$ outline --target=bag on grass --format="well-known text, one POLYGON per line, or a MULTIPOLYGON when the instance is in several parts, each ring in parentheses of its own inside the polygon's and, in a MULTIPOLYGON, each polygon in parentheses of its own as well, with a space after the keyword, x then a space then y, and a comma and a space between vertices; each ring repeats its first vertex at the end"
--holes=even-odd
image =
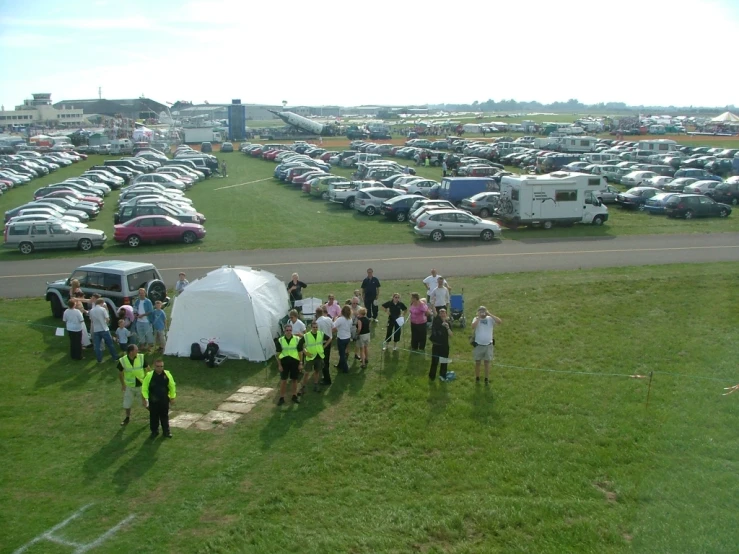
POLYGON ((193 360, 202 360, 203 358, 203 354, 199 343, 192 343, 191 346, 191 350, 190 359, 193 360))
POLYGON ((208 367, 215 367, 215 360, 217 355, 219 351, 219 347, 216 342, 210 341, 206 347, 204 354, 204 358, 208 367))

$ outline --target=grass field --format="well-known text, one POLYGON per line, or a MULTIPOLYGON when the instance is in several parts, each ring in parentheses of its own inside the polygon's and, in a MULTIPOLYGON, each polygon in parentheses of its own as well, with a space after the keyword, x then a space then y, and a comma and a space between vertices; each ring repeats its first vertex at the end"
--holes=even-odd
MULTIPOLYGON (((0 343, 6 366, 0 424, 2 488, 0 499, 0 552, 10 553, 90 503, 95 505, 59 533, 68 540, 90 542, 131 514, 136 517, 93 551, 102 553, 425 552, 472 553, 503 552, 559 553, 564 552, 734 552, 739 536, 736 478, 739 456, 736 422, 738 396, 722 396, 723 387, 737 383, 736 311, 738 263, 494 276, 455 280, 451 286, 465 290, 468 317, 481 302, 505 321, 496 331, 496 359, 491 388, 474 385, 466 333, 455 327, 451 353, 458 380, 450 383, 427 382, 428 360, 419 354, 379 352, 385 318, 375 329, 368 370, 353 369, 322 394, 311 393, 300 406, 275 407, 272 398, 261 402, 235 426, 220 431, 175 430, 175 439, 149 441, 144 409, 135 407, 131 425, 120 429, 120 390, 113 365, 69 361, 66 338, 55 338, 48 307, 41 299, 0 301, 1 332, 14 340, 0 343), (654 374, 647 408, 648 380, 628 376, 654 374)), ((178 383, 177 411, 208 411, 242 385, 277 386, 275 366, 231 361, 214 370, 187 359, 166 359, 178 383)), ((311 295, 347 297, 357 283, 311 286, 311 295)), ((408 293, 419 288, 419 282, 386 282, 382 290, 408 293)), ((69 552, 44 542, 28 552, 69 552)))
MULTIPOLYGON (((331 246, 357 244, 410 244, 419 240, 409 225, 390 222, 379 216, 371 218, 304 194, 298 188, 273 179, 274 163, 247 157, 239 153, 218 155, 228 163, 229 178, 212 178, 196 185, 188 194, 199 211, 207 216, 207 238, 193 246, 179 244, 145 245, 136 250, 141 253, 190 251, 194 248, 203 251, 218 251, 291 247, 302 241, 304 236, 310 236, 312 246, 331 246), (296 233, 296 226, 305 230, 296 233)), ((546 231, 533 229, 504 230, 503 237, 507 240, 543 238, 653 234, 732 232, 739 231, 739 218, 736 213, 725 219, 716 218, 690 221, 668 219, 637 212, 625 212, 615 206, 610 208, 610 220, 602 227, 583 225, 546 231)), ((113 241, 113 216, 118 192, 114 191, 106 200, 106 206, 91 227, 103 229, 109 238, 105 247, 86 254, 73 250, 35 252, 32 257, 108 256, 131 251, 113 241)), ((91 156, 88 160, 0 196, 0 209, 4 211, 31 199, 34 191, 45 184, 61 181, 72 175, 79 175, 88 166, 101 163, 101 156, 91 156)), ((419 167, 418 175, 436 179, 441 177, 441 169, 419 167)), ((15 250, 2 249, 0 260, 17 260, 24 257, 15 250)), ((352 170, 336 168, 335 173, 350 176, 352 170)))

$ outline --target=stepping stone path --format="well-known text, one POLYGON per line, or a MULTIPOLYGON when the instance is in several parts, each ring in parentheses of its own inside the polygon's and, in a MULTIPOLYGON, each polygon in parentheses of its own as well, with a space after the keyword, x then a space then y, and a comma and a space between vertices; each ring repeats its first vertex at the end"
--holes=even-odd
POLYGON ((238 389, 238 391, 230 396, 214 410, 204 414, 183 412, 170 419, 170 427, 186 429, 193 428, 204 430, 220 429, 235 423, 245 414, 252 410, 257 403, 273 392, 273 388, 263 387, 245 386, 238 389))

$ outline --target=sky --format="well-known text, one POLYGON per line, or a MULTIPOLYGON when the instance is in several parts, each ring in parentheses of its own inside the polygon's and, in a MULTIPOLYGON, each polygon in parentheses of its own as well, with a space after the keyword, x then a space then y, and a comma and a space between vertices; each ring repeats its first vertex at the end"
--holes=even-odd
POLYGON ((736 64, 736 41, 739 36, 739 0, 621 0, 614 2, 562 0, 422 2, 418 0, 357 2, 328 0, 271 2, 254 0, 175 1, 171 0, 96 0, 34 1, 0 0, 0 103, 8 110, 36 92, 51 92, 53 101, 96 98, 100 86, 103 98, 135 98, 142 95, 161 102, 227 103, 238 97, 245 103, 303 105, 416 105, 512 99, 547 103, 575 98, 584 103, 623 102, 631 105, 720 106, 739 103, 739 75, 736 64))

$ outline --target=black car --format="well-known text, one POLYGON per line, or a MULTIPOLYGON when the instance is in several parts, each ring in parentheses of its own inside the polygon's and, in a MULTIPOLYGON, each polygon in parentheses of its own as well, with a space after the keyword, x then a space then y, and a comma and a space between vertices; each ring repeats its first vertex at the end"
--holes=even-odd
POLYGON ((634 187, 626 192, 618 195, 615 202, 623 208, 643 210, 647 200, 662 192, 661 190, 653 187, 634 187))
POLYGON ((380 213, 389 219, 400 222, 405 222, 408 218, 410 209, 417 200, 426 198, 421 195, 413 194, 406 195, 401 195, 383 202, 380 209, 380 213))
POLYGON ((668 217, 683 217, 686 219, 691 219, 695 217, 727 217, 731 212, 731 206, 717 202, 711 198, 707 196, 699 194, 678 194, 666 202, 665 207, 665 212, 668 217))
POLYGON ((717 202, 736 206, 739 202, 739 179, 733 182, 729 181, 719 184, 714 188, 707 191, 706 195, 712 198, 717 202))

